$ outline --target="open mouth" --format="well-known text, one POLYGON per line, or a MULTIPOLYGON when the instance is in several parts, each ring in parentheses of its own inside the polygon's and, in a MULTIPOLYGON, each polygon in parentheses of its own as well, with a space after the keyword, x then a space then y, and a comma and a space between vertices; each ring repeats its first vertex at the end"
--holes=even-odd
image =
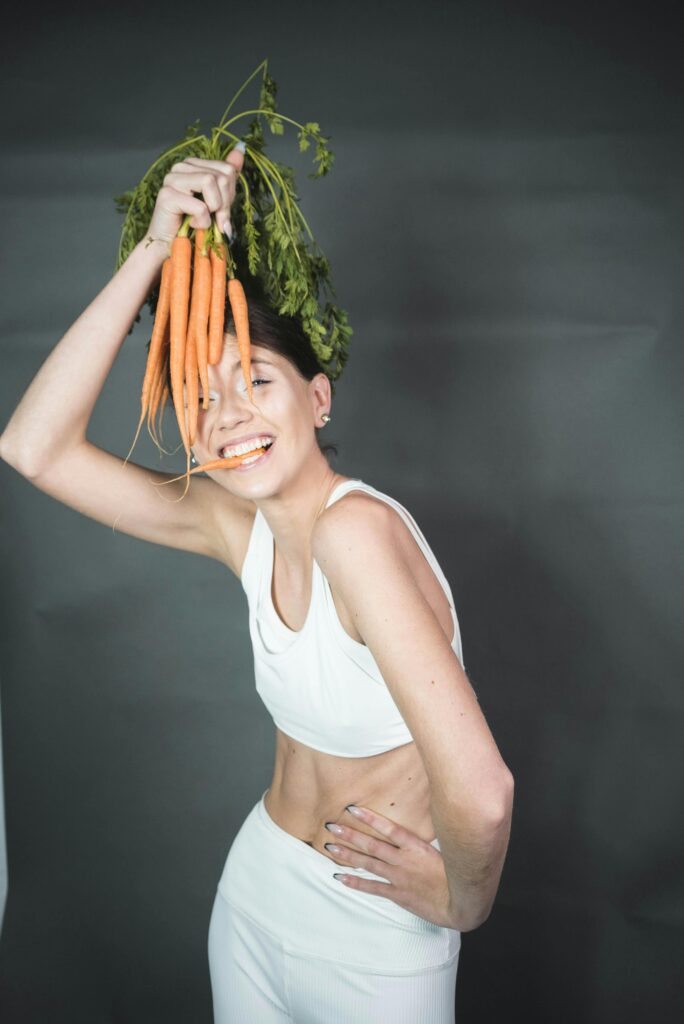
POLYGON ((275 440, 272 440, 259 446, 253 451, 240 456, 240 465, 233 467, 238 471, 246 466, 250 466, 265 458, 270 450, 273 446, 275 440))
POLYGON ((247 451, 242 451, 230 453, 230 445, 220 451, 219 456, 227 459, 237 457, 244 461, 252 458, 254 453, 260 453, 269 449, 274 444, 274 438, 256 445, 247 451))

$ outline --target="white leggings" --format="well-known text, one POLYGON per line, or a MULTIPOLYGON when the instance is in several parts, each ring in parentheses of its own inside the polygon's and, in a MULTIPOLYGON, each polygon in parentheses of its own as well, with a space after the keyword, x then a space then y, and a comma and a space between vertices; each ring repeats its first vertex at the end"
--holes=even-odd
POLYGON ((377 895, 349 888, 332 877, 335 871, 388 882, 362 868, 342 866, 279 827, 265 810, 265 792, 246 818, 232 844, 217 889, 209 926, 208 949, 215 1024, 350 1024, 454 1024, 456 977, 461 937, 459 931, 440 927, 377 895))

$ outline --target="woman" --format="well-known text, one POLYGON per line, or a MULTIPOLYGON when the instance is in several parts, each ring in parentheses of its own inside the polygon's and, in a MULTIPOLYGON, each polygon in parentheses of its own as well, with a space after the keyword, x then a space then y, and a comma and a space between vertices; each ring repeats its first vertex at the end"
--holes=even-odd
POLYGON ((212 213, 227 232, 242 155, 236 148, 225 163, 194 159, 175 165, 161 189, 146 239, 54 348, 31 384, 0 439, 0 455, 42 490, 92 518, 142 539, 220 559, 239 577, 247 597, 257 687, 277 726, 274 778, 235 836, 219 881, 209 927, 209 962, 216 1024, 232 1022, 393 1022, 443 1024, 454 1020, 454 995, 461 934, 486 920, 496 895, 509 837, 513 785, 463 668, 459 627, 450 589, 423 535, 403 505, 363 481, 333 472, 318 444, 318 432, 330 418, 332 388, 296 322, 279 317, 254 297, 250 301, 254 402, 247 399, 231 318, 220 363, 209 367, 210 407, 200 412, 193 457, 200 464, 227 452, 268 445, 268 451, 237 468, 195 477, 182 501, 183 480, 158 491, 150 485, 173 477, 122 461, 85 440, 90 414, 129 327, 154 283, 184 214, 192 215, 192 227, 208 227, 212 213))

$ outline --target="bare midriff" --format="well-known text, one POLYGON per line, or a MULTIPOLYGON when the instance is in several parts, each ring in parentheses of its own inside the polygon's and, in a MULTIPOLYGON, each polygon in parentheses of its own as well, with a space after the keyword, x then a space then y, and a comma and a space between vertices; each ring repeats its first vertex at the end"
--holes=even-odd
POLYGON ((435 833, 429 809, 430 797, 428 782, 423 763, 414 742, 372 756, 344 757, 323 753, 299 742, 276 728, 276 747, 273 779, 265 798, 266 811, 278 826, 331 859, 336 859, 323 845, 328 841, 344 846, 346 842, 325 828, 325 822, 333 822, 380 838, 378 833, 345 809, 350 803, 366 807, 411 830, 428 843, 434 839, 435 833))
MULTIPOLYGON (((325 828, 325 822, 337 823, 378 838, 379 834, 345 809, 350 803, 366 807, 411 830, 428 843, 435 839, 435 831, 430 812, 430 790, 423 762, 414 741, 372 756, 350 757, 326 754, 300 742, 276 728, 276 746, 273 778, 265 799, 265 809, 278 826, 331 859, 333 855, 323 847, 327 841, 344 847, 345 841, 325 828)), ((454 625, 448 599, 426 558, 405 523, 400 525, 396 541, 403 546, 414 575, 447 635, 454 636, 454 625)), ((271 593, 275 612, 290 629, 300 629, 312 596, 291 603, 277 580, 277 564, 274 564, 271 593)), ((356 643, 363 643, 354 619, 331 586, 332 598, 342 627, 356 643)), ((336 483, 350 479, 337 475, 336 483)))

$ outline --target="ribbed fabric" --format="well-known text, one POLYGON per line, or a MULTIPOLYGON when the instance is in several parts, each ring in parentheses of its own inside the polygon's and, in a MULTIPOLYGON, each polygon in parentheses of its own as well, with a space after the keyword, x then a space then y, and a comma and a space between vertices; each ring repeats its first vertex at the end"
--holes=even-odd
POLYGON ((335 871, 389 883, 384 878, 360 868, 340 865, 279 827, 267 813, 263 794, 244 822, 231 846, 218 887, 209 930, 209 957, 215 1024, 266 1024, 290 1020, 304 1024, 454 1024, 455 988, 461 937, 457 930, 439 927, 381 896, 349 888, 332 876, 335 871))
MULTIPOLYGON (((369 647, 352 639, 340 623, 328 581, 314 558, 311 601, 305 624, 299 632, 289 629, 275 611, 272 595, 274 536, 258 507, 240 578, 249 603, 249 626, 253 649, 256 689, 280 731, 315 749, 342 757, 362 757, 381 753, 412 741, 412 736, 395 703, 369 647)), ((451 607, 453 622, 452 648, 463 666, 461 635, 450 586, 422 532, 406 509, 398 501, 358 479, 342 481, 329 496, 326 507, 353 490, 361 490, 389 504, 403 518, 443 588, 451 607)))

